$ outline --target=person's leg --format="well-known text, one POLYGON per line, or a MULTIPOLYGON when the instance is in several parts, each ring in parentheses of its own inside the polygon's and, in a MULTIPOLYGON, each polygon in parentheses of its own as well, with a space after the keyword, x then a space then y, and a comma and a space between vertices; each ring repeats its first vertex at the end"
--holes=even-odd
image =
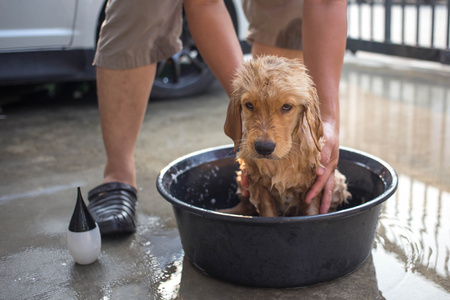
POLYGON ((90 191, 88 195, 89 203, 88 208, 99 226, 102 234, 132 233, 136 230, 137 218, 136 210, 137 198, 137 190, 134 157, 134 151, 138 136, 145 113, 155 72, 155 63, 145 66, 131 69, 115 70, 97 67, 97 77, 98 99, 103 139, 107 157, 106 168, 105 166, 103 184, 90 191))
POLYGON ((156 63, 173 55, 181 49, 181 42, 179 38, 181 32, 182 14, 181 0, 164 1, 130 0, 128 1, 109 1, 106 10, 106 18, 102 26, 94 63, 97 67, 97 90, 102 133, 106 156, 103 183, 90 191, 88 195, 89 203, 88 208, 98 224, 102 235, 135 232, 137 223, 137 187, 134 156, 135 147, 146 110, 155 75, 156 63))
POLYGON ((107 157, 104 175, 103 183, 114 182, 122 182, 137 188, 134 160, 134 151, 142 121, 145 113, 156 70, 156 62, 167 58, 181 50, 182 45, 179 37, 181 33, 182 15, 181 0, 175 0, 160 2, 144 0, 131 0, 129 1, 109 1, 106 10, 106 17, 101 29, 94 63, 97 67, 97 90, 103 139, 107 157))
POLYGON ((106 166, 104 170, 104 183, 111 182, 120 182, 128 184, 137 188, 135 171, 134 152, 139 132, 145 113, 155 73, 156 64, 151 64, 142 67, 122 70, 113 70, 97 67, 97 77, 98 99, 102 131, 103 139, 107 157, 106 166))

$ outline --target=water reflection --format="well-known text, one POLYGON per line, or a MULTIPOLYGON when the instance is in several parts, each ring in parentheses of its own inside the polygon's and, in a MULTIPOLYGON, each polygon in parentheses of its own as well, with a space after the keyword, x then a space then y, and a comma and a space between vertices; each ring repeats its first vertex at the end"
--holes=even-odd
MULTIPOLYGON (((401 186, 394 198, 393 201, 387 202, 383 209, 384 219, 395 220, 395 224, 402 224, 409 228, 417 245, 413 245, 417 250, 413 253, 416 258, 416 263, 414 264, 417 268, 422 267, 435 271, 435 275, 444 278, 450 277, 448 263, 450 259, 450 219, 445 217, 442 212, 450 212, 450 194, 406 176, 400 176, 399 179, 401 186)), ((398 238, 390 229, 391 226, 384 226, 384 232, 387 239, 394 244, 399 245, 398 238)), ((384 225, 383 218, 381 224, 384 225)))
POLYGON ((389 162, 399 174, 399 184, 397 193, 384 204, 373 254, 379 287, 385 297, 389 299, 412 297, 418 299, 422 293, 431 299, 450 299, 450 138, 450 89, 448 85, 448 77, 437 74, 422 76, 399 69, 372 66, 368 67, 349 64, 345 66, 341 89, 341 144, 368 152, 389 162))
POLYGON ((199 271, 185 258, 183 264, 183 270, 178 299, 265 299, 356 299, 385 299, 379 289, 377 283, 376 271, 372 256, 369 256, 366 262, 356 271, 348 275, 326 283, 304 288, 277 289, 267 288, 259 288, 249 287, 233 284, 204 275, 199 271))
POLYGON ((435 283, 448 293, 450 289, 449 281, 450 277, 449 269, 450 253, 450 220, 448 216, 450 209, 450 193, 442 191, 434 187, 401 174, 399 178, 399 190, 390 201, 385 202, 378 232, 377 245, 394 255, 397 260, 403 264, 403 274, 416 274, 420 277, 425 277, 435 283))
POLYGON ((367 149, 368 153, 379 154, 389 162, 395 163, 397 171, 411 175, 427 183, 450 189, 450 114, 450 91, 447 78, 429 76, 425 78, 409 76, 406 72, 391 70, 387 72, 382 69, 347 67, 348 71, 344 73, 341 91, 341 120, 342 124, 341 139, 343 144, 360 149, 367 149), (405 73, 400 78, 398 73, 405 73))

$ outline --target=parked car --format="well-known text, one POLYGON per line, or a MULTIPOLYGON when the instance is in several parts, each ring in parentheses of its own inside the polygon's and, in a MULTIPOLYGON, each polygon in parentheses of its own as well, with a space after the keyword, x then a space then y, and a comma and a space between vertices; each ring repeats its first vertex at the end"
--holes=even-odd
MULTIPOLYGON (((92 64, 100 28, 105 16, 106 0, 92 0, 88 1, 72 0, 42 0, 38 1, 18 0, 0 0, 0 85, 10 85, 36 83, 95 80, 95 68, 92 64)), ((183 25, 182 39, 184 46, 182 50, 169 59, 158 64, 156 77, 152 92, 152 97, 161 98, 186 96, 202 92, 214 81, 214 76, 205 64, 194 43, 185 19, 183 25)), ((224 0, 228 9, 244 51, 248 52, 250 47, 245 41, 246 31, 248 24, 243 13, 240 0, 224 0)))

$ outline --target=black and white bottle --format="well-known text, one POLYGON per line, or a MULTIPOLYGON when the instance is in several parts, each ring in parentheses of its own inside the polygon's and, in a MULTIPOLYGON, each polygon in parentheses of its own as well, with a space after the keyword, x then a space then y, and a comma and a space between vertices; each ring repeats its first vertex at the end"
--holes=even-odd
POLYGON ((99 255, 101 247, 101 237, 98 225, 97 224, 87 208, 82 197, 80 187, 77 188, 78 193, 76 205, 69 225, 67 236, 68 249, 71 255, 78 264, 85 265, 95 262, 99 255))

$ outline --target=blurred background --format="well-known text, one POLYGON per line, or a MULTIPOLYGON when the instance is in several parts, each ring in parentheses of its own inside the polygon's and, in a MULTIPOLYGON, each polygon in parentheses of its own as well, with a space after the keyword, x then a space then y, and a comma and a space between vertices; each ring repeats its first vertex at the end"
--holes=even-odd
MULTIPOLYGON (((105 0, 53 0, 31 1, 21 0, 0 0, 0 187, 0 299, 177 299, 291 299, 295 298, 370 299, 450 299, 450 0, 386 0, 348 1, 348 41, 340 89, 341 109, 341 145, 358 149, 379 157, 393 166, 399 177, 398 191, 384 204, 372 254, 362 267, 349 276, 318 286, 292 290, 258 289, 232 285, 203 275, 185 260, 170 206, 156 193, 155 182, 159 170, 176 158, 196 150, 231 143, 222 130, 228 98, 199 55, 185 23, 183 29, 184 50, 158 65, 157 77, 136 150, 136 157, 140 198, 139 215, 140 224, 136 234, 122 239, 105 239, 98 263, 84 267, 74 265, 66 249, 65 234, 75 201, 75 188, 80 185, 85 194, 102 179, 104 156, 96 99, 95 68, 91 65, 100 25, 104 17, 105 0)), ((250 47, 245 40, 247 24, 239 1, 225 1, 245 53, 249 53, 250 47)))

